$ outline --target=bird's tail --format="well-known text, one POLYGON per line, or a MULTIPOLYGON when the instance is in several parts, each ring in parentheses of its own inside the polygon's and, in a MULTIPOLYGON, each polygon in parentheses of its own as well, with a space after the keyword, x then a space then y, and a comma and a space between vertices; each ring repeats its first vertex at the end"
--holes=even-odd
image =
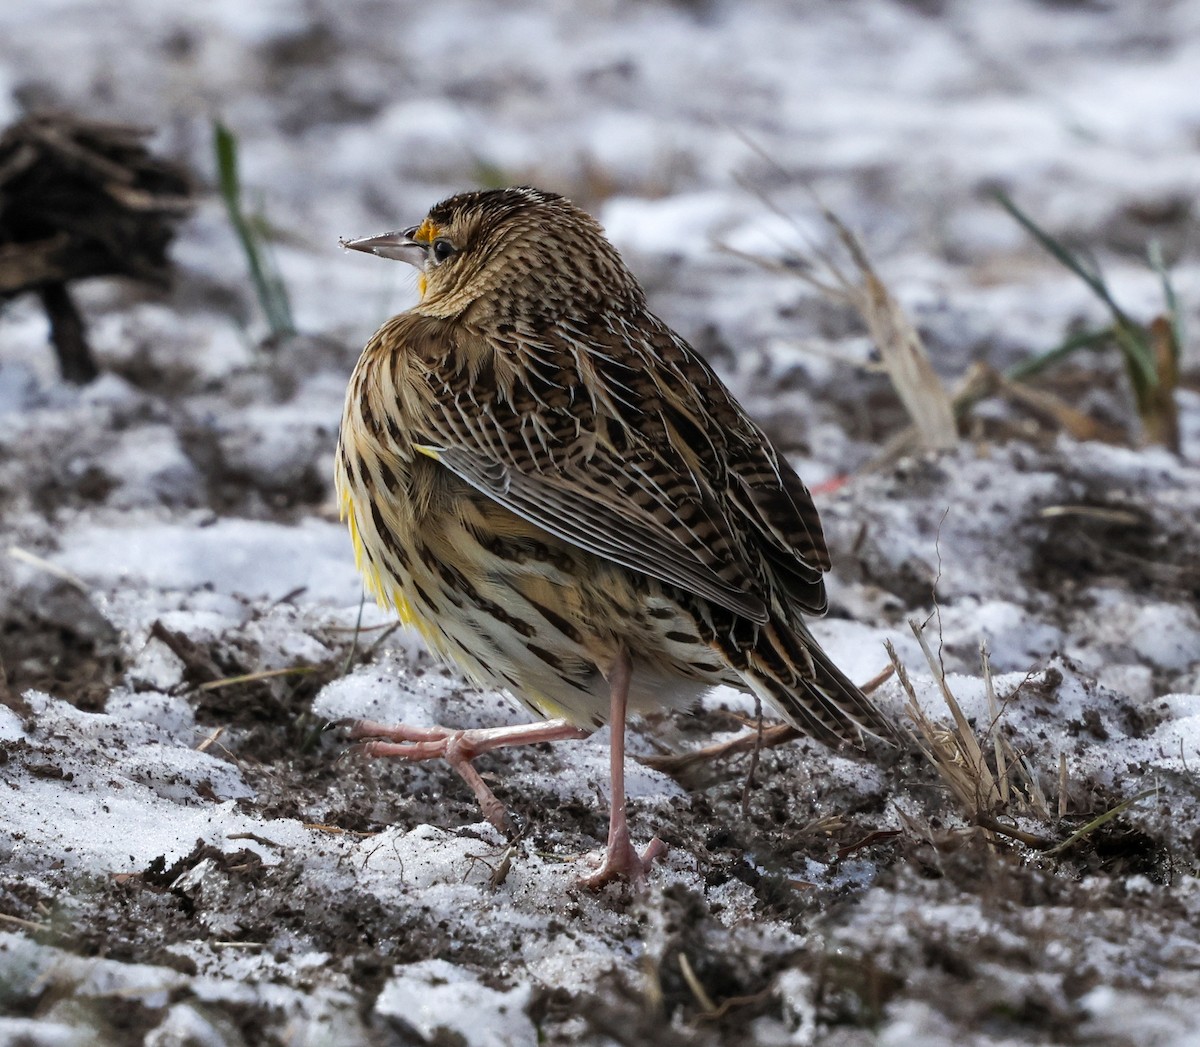
POLYGON ((832 661, 802 623, 785 623, 775 620, 761 627, 755 646, 743 655, 745 663, 742 673, 748 684, 798 730, 835 748, 848 743, 858 749, 863 748, 863 734, 873 735, 891 741, 897 737, 897 726, 832 661))

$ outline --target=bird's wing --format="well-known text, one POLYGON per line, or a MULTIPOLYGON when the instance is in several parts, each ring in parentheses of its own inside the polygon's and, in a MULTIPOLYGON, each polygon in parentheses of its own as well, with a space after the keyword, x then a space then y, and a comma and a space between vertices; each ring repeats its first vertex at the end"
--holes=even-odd
POLYGON ((426 414, 427 433, 416 434, 420 450, 510 511, 579 548, 684 589, 754 621, 767 621, 772 578, 798 608, 813 614, 825 609, 823 574, 829 562, 816 513, 805 487, 736 403, 708 365, 665 326, 645 313, 646 323, 627 338, 615 340, 610 327, 559 324, 536 341, 498 347, 461 332, 438 339, 439 353, 422 354, 433 410, 426 414))
POLYGON ((743 549, 767 577, 769 589, 797 611, 822 615, 826 609, 824 575, 831 565, 819 517, 807 487, 731 395, 708 363, 664 324, 648 313, 636 346, 644 351, 643 365, 668 405, 672 423, 666 435, 695 457, 691 467, 709 489, 721 492, 720 504, 727 532, 739 537, 743 549))
POLYGON ((553 343, 557 332, 544 332, 544 340, 505 351, 464 334, 460 328, 453 338, 440 337, 438 356, 422 354, 431 411, 423 412, 423 432, 412 434, 418 449, 509 510, 572 545, 695 594, 752 620, 766 622, 768 591, 761 573, 761 558, 749 553, 727 515, 722 484, 714 484, 706 461, 714 451, 685 445, 704 442, 697 427, 641 367, 593 349, 584 355, 581 337, 553 343))
POLYGON ((782 461, 764 437, 761 447, 745 458, 733 460, 730 467, 731 500, 758 537, 760 548, 770 567, 772 576, 796 608, 807 614, 820 615, 828 609, 823 575, 831 565, 817 511, 807 488, 786 461, 782 461))
POLYGON ((471 485, 521 517, 570 544, 611 561, 690 591, 738 614, 760 621, 767 620, 765 601, 754 592, 759 587, 748 578, 744 586, 728 580, 699 558, 674 530, 661 525, 655 513, 638 498, 647 490, 631 484, 619 497, 630 496, 630 503, 614 502, 600 476, 616 473, 595 456, 585 467, 596 471, 597 483, 581 484, 562 474, 544 475, 497 462, 477 447, 461 446, 419 448, 471 485))

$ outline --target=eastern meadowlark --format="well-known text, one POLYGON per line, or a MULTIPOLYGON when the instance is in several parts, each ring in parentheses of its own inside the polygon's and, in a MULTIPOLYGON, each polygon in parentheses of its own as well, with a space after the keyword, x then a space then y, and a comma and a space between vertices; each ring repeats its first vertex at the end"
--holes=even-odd
POLYGON ((425 729, 360 722, 353 731, 369 754, 417 759, 443 756, 472 787, 489 821, 505 828, 504 808, 471 765, 475 757, 498 746, 577 738, 611 722, 612 808, 607 853, 593 886, 620 876, 640 880, 663 845, 655 839, 640 856, 631 843, 626 821, 623 771, 625 714, 684 706, 720 683, 758 694, 795 727, 831 745, 892 732, 886 719, 820 649, 801 617, 826 610, 823 574, 831 566, 817 513, 805 486, 702 358, 648 309, 643 291, 595 220, 561 196, 528 187, 461 193, 435 206, 418 226, 343 244, 419 268, 420 303, 386 322, 367 344, 349 384, 335 468, 338 496, 368 588, 477 685, 505 690, 546 723, 486 730, 425 729))

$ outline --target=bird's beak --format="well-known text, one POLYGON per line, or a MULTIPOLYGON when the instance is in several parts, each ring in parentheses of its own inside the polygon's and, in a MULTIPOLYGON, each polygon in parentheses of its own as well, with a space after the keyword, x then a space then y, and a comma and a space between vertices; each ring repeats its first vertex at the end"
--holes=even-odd
POLYGON ((342 239, 339 242, 342 247, 374 254, 382 258, 403 261, 418 267, 423 267, 427 257, 427 246, 412 239, 411 234, 413 230, 391 232, 352 240, 342 239))

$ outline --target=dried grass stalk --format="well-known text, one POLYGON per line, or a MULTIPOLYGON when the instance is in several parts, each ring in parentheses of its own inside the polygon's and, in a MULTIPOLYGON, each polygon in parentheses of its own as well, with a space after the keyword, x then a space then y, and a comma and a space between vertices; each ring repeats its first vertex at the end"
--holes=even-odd
POLYGON ((930 450, 953 449, 958 439, 955 415, 949 394, 933 368, 920 336, 903 308, 874 270, 860 241, 831 211, 824 210, 822 214, 837 234, 858 272, 860 282, 850 280, 838 269, 833 270, 844 297, 862 317, 880 354, 881 361, 918 434, 920 447, 930 450))
MULTIPOLYGON (((836 235, 856 271, 857 278, 848 273, 832 254, 814 246, 809 249, 818 266, 802 258, 803 265, 785 264, 727 247, 727 251, 768 269, 794 274, 832 301, 851 306, 861 316, 879 352, 883 366, 913 424, 912 431, 900 435, 896 453, 909 449, 914 441, 919 448, 941 450, 955 447, 958 437, 955 413, 949 394, 932 367, 925 346, 909 317, 871 265, 861 241, 830 209, 821 206, 821 214, 836 235)), ((786 213, 761 190, 747 186, 767 208, 797 228, 794 217, 786 213)), ((769 163, 775 162, 760 152, 769 163)))

